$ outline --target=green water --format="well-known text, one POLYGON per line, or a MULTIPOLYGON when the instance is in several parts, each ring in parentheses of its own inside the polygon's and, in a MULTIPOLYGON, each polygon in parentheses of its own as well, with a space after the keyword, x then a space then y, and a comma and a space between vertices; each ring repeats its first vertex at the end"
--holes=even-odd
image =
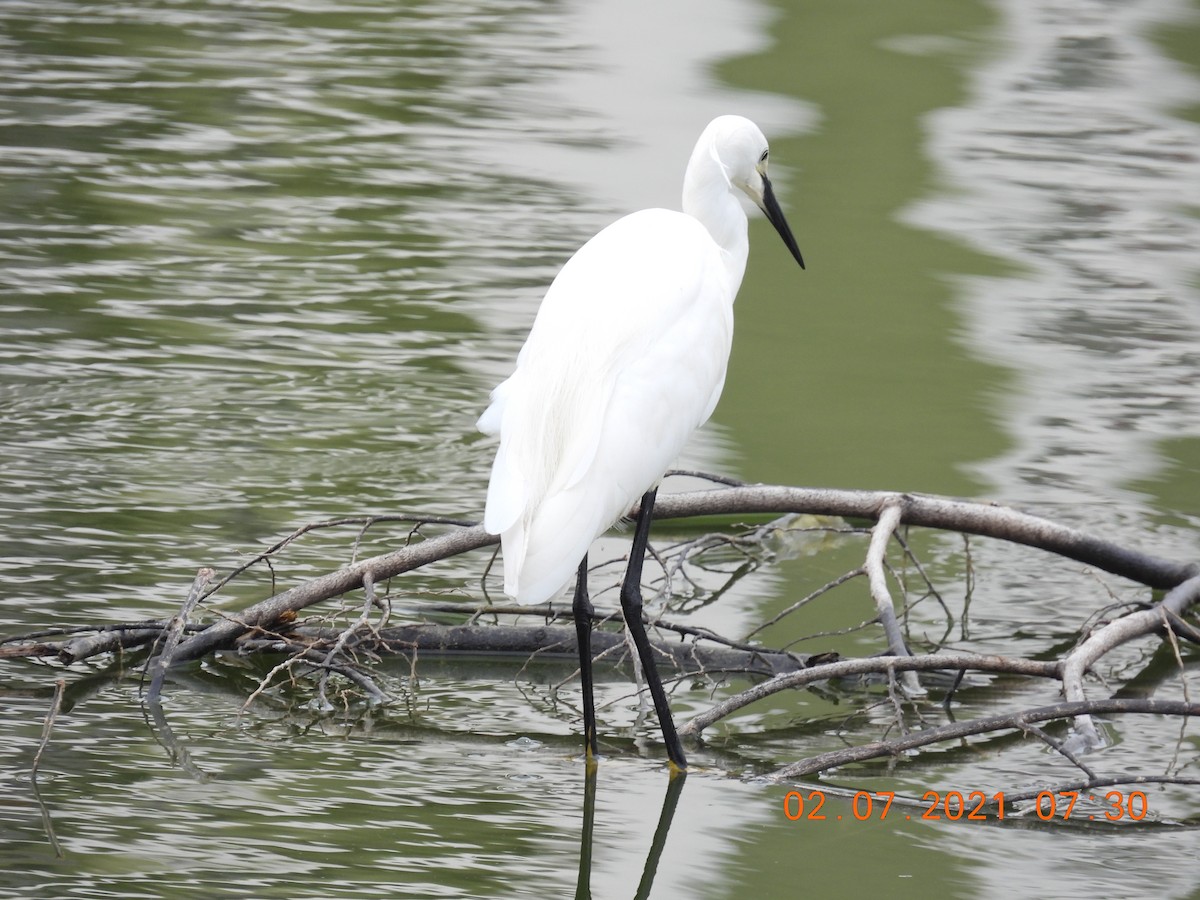
POLYGON ((773 150, 778 159, 797 159, 799 170, 793 189, 805 250, 814 260, 804 279, 789 280, 783 262, 759 241, 748 276, 757 300, 738 305, 738 347, 719 416, 736 434, 753 433, 754 478, 767 481, 854 485, 968 494, 980 488, 964 469, 963 462, 993 456, 1006 440, 986 404, 987 391, 1004 390, 1005 373, 982 363, 957 340, 962 325, 948 277, 951 273, 993 274, 1003 264, 904 225, 896 215, 936 185, 936 170, 924 150, 921 117, 931 110, 964 102, 963 67, 986 52, 995 16, 979 6, 948 2, 874 6, 855 13, 845 5, 821 4, 787 11, 776 27, 787 52, 731 62, 720 70, 733 79, 797 93, 821 107, 820 127, 773 150), (926 56, 897 52, 887 40, 914 34, 946 35, 953 48, 926 56))
MULTIPOLYGON (((754 481, 913 490, 999 498, 1175 559, 1200 557, 1200 327, 1195 254, 1200 188, 1195 5, 968 3, 548 3, 292 4, 9 2, 0 7, 0 632, 171 615, 201 564, 225 571, 307 521, 390 511, 479 517, 493 446, 473 430, 490 388, 507 374, 546 285, 571 250, 618 214, 640 205, 675 204, 687 151, 710 116, 736 110, 757 120, 772 140, 772 174, 810 268, 801 271, 757 218, 724 398, 683 462, 754 481)), ((831 692, 777 696, 712 729, 696 750, 659 857, 649 850, 669 786, 660 742, 623 673, 607 672, 598 687, 603 753, 588 851, 577 690, 567 666, 501 662, 386 666, 380 678, 397 702, 321 715, 284 687, 241 709, 271 662, 228 659, 181 671, 169 686, 165 713, 189 757, 181 764, 155 739, 122 661, 70 668, 2 663, 0 895, 16 897, 467 897, 632 896, 648 867, 656 897, 830 896, 1193 896, 1194 834, 1170 824, 1198 816, 1195 790, 1154 789, 1147 828, 925 821, 911 810, 864 823, 831 794, 825 821, 787 820, 784 787, 755 777, 797 757, 880 736, 890 714, 831 692), (69 686, 34 792, 27 777, 58 676, 69 686)), ((1033 655, 1059 652, 1096 609, 1149 592, 1025 551, 973 542, 968 560, 960 539, 921 535, 914 543, 952 611, 950 646, 1033 655)), ((862 560, 863 541, 851 537, 792 543, 723 590, 730 560, 698 576, 700 600, 677 617, 736 636, 862 560)), ((828 783, 909 793, 1013 790, 1076 775, 1035 741, 1012 738, 838 774, 828 783)), ((1096 760, 1103 771, 1195 771, 1193 726, 1138 721, 1096 760)), ((226 610, 347 562, 357 531, 319 533, 220 596, 226 610)), ((447 561, 393 585, 397 616, 418 617, 428 601, 479 602, 484 553, 447 561)), ((769 645, 848 628, 872 615, 865 587, 855 583, 765 633, 769 645)), ((1147 642, 1119 653, 1108 676, 1181 698, 1173 663, 1147 642)), ((961 697, 960 717, 1053 701, 1044 685, 996 685, 961 697)), ((875 653, 882 640, 873 630, 807 639, 799 649, 875 653)), ((678 686, 671 703, 681 721, 741 684, 678 686)), ((384 552, 408 537, 406 525, 373 528, 359 552, 384 552)), ((928 602, 910 617, 916 636, 941 636, 946 619, 928 602)), ((605 539, 596 556, 624 553, 621 536, 605 539)), ((1194 651, 1182 648, 1195 695, 1194 651)))

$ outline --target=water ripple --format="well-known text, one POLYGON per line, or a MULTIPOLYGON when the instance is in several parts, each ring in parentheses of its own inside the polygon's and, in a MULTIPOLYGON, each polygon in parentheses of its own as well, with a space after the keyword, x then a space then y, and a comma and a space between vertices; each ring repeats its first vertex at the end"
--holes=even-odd
MULTIPOLYGON (((1007 4, 1010 54, 978 73, 970 105, 937 113, 931 120, 931 147, 955 189, 952 197, 924 204, 911 214, 915 222, 955 234, 987 253, 1010 260, 1029 274, 1000 279, 976 279, 964 285, 969 330, 966 339, 979 354, 1016 369, 1020 385, 1005 403, 1005 419, 1016 443, 1011 452, 981 467, 1001 495, 1022 503, 1031 497, 1025 486, 1035 484, 1038 501, 1055 503, 1068 516, 1080 497, 1103 496, 1142 505, 1129 482, 1154 474, 1162 461, 1156 442, 1196 432, 1200 416, 1200 302, 1194 281, 1200 225, 1189 205, 1200 195, 1200 127, 1170 115, 1173 105, 1194 101, 1197 80, 1147 42, 1146 31, 1190 15, 1184 3, 1133 3, 1120 6, 1089 0, 1036 4, 1019 1, 1007 4)), ((1180 534, 1176 553, 1190 553, 1195 541, 1180 534)), ((1088 504, 1083 514, 1093 528, 1097 509, 1088 504)))

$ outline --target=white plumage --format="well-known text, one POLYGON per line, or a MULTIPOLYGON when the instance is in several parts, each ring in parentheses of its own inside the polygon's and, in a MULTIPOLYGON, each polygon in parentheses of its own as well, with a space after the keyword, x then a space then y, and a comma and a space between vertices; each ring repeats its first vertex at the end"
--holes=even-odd
POLYGON ((739 116, 721 116, 709 124, 698 140, 685 173, 682 212, 651 208, 623 217, 592 237, 564 266, 547 291, 513 374, 495 389, 477 427, 501 438, 488 489, 484 526, 489 533, 502 535, 505 592, 524 604, 540 603, 555 595, 572 577, 593 541, 630 510, 635 501, 660 480, 692 434, 711 415, 723 387, 733 330, 733 303, 741 282, 748 253, 747 218, 736 193, 745 193, 764 210, 802 266, 803 262, 766 178, 767 142, 755 124, 739 116))

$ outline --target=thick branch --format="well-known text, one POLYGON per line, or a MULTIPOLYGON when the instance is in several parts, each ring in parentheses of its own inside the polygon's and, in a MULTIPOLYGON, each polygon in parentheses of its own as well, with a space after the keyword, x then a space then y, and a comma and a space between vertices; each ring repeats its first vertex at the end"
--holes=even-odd
MULTIPOLYGON (((661 518, 705 515, 797 512, 877 519, 888 504, 900 504, 902 523, 957 530, 1005 539, 1055 552, 1155 587, 1169 588, 1200 572, 1200 567, 1156 558, 1045 520, 996 505, 888 492, 846 491, 765 486, 758 485, 661 496, 655 513, 661 518)), ((438 560, 495 543, 497 539, 475 526, 456 530, 353 565, 285 591, 182 641, 175 652, 175 661, 196 659, 215 649, 226 647, 246 631, 270 625, 284 615, 361 587, 363 574, 369 571, 377 582, 438 560)))
MULTIPOLYGON (((886 570, 887 549, 893 534, 900 523, 902 508, 900 502, 887 502, 881 510, 879 518, 872 531, 865 564, 871 596, 876 606, 877 616, 887 638, 889 652, 895 657, 907 657, 911 655, 908 649, 896 617, 894 603, 887 585, 886 570)), ((921 696, 924 692, 914 671, 902 671, 901 683, 906 694, 911 697, 921 696)))
POLYGON ((189 637, 178 645, 174 657, 176 663, 196 659, 214 650, 226 647, 242 634, 255 628, 268 626, 286 614, 362 587, 364 573, 370 571, 375 583, 445 558, 495 543, 499 539, 486 533, 481 526, 473 526, 421 541, 384 555, 367 559, 278 594, 189 637))
POLYGON ((659 495, 655 509, 656 518, 676 518, 705 515, 781 514, 791 512, 877 520, 884 505, 898 500, 903 508, 901 523, 963 532, 1006 540, 1055 553, 1155 588, 1169 589, 1200 572, 1200 563, 1180 563, 1146 554, 1062 525, 1000 505, 931 496, 877 491, 855 491, 762 485, 751 485, 713 490, 659 495))
MULTIPOLYGON (((577 660, 576 633, 573 626, 498 626, 415 624, 367 631, 345 643, 347 651, 365 650, 377 654, 415 653, 421 656, 535 655, 540 659, 558 662, 577 660)), ((747 650, 698 644, 690 641, 652 639, 651 644, 660 660, 671 660, 682 673, 715 672, 722 671, 761 675, 771 675, 803 669, 807 656, 800 654, 747 650)), ((334 642, 346 634, 335 629, 302 627, 289 630, 283 637, 288 646, 278 645, 279 650, 292 648, 294 640, 334 642)), ((610 651, 624 647, 623 636, 617 632, 596 630, 592 638, 594 656, 615 663, 622 661, 610 651)), ((272 639, 264 639, 262 649, 272 649, 272 639)))

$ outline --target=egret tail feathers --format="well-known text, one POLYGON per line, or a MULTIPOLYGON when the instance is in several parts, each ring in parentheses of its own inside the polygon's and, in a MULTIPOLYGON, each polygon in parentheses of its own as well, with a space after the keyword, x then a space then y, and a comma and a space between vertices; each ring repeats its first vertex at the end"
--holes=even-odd
POLYGON ((520 472, 514 465, 510 457, 510 447, 502 443, 494 460, 486 498, 484 528, 490 534, 504 534, 517 525, 526 511, 529 501, 528 491, 520 472))

